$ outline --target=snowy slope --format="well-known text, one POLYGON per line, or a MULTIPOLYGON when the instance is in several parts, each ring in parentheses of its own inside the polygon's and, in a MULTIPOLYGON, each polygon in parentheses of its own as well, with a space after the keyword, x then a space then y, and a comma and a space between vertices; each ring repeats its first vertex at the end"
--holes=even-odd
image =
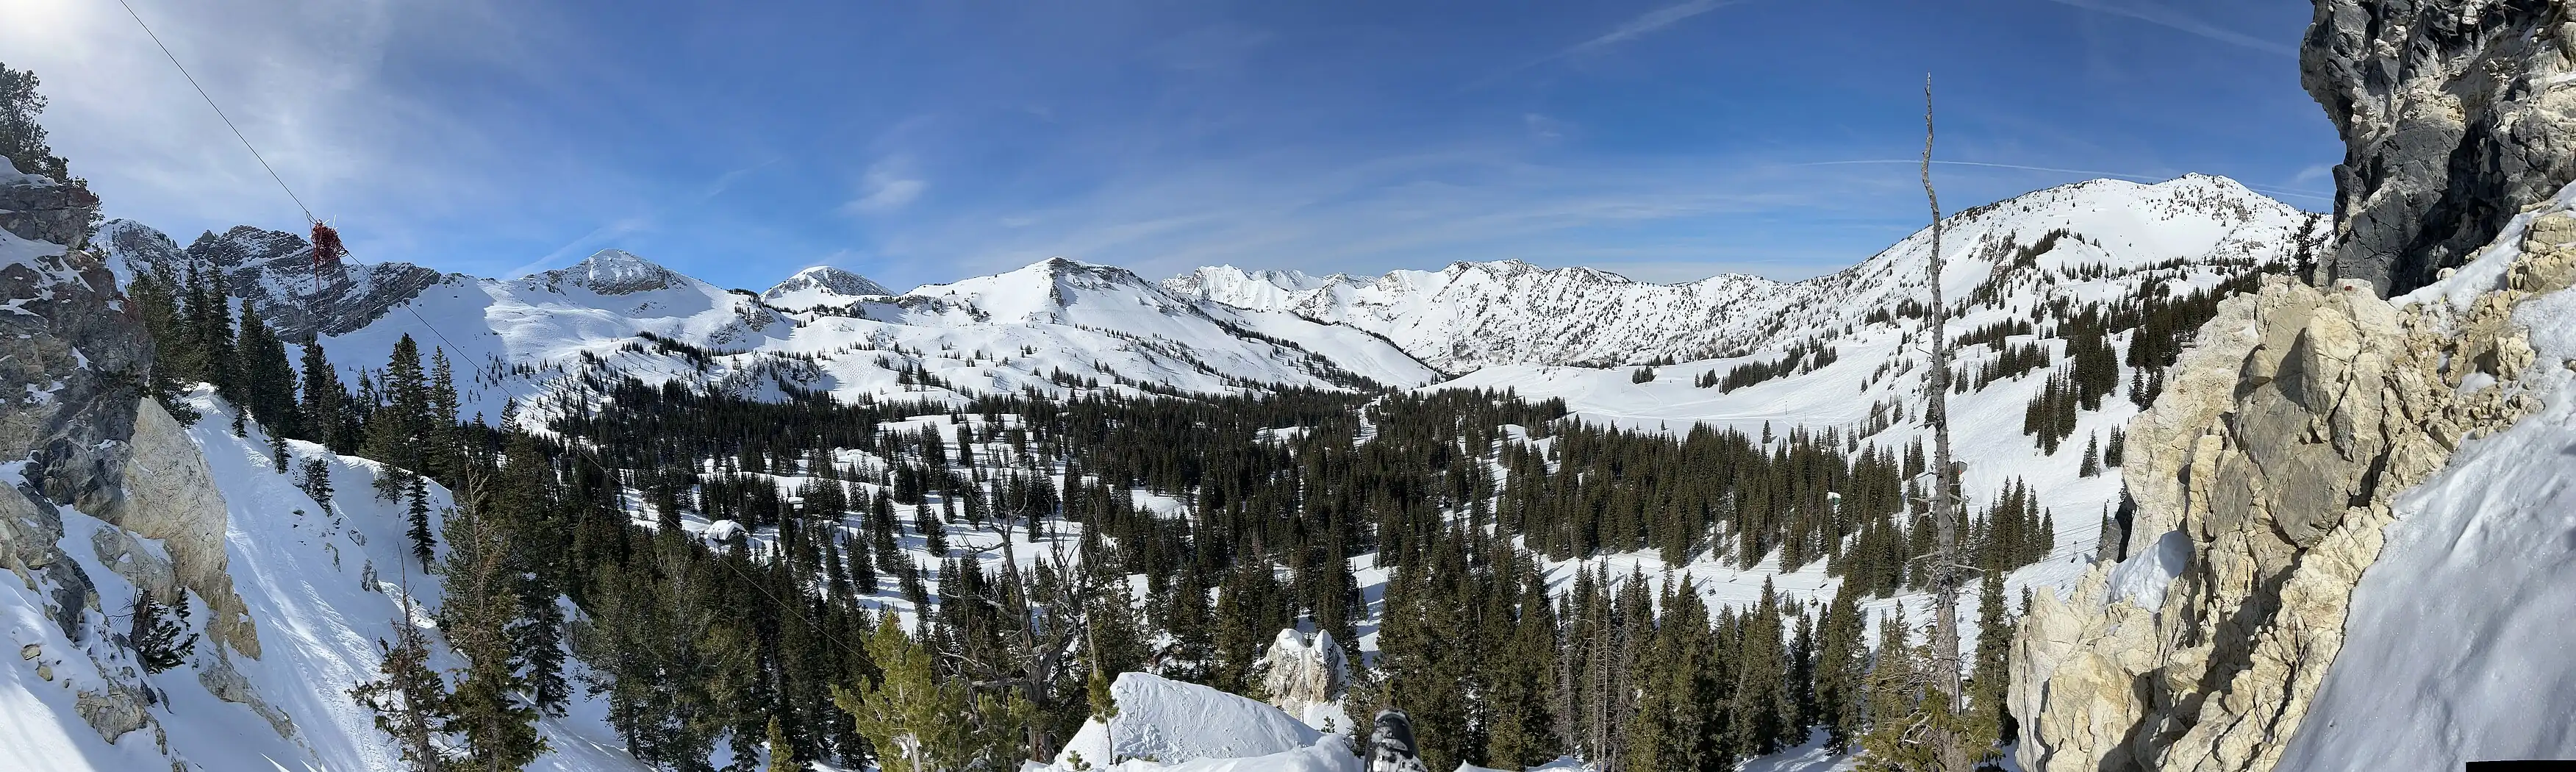
MULTIPOLYGON (((1635 367, 1578 367, 1527 361, 1491 365, 1430 388, 1507 388, 1528 399, 1560 398, 1583 420, 1679 433, 1700 422, 1747 433, 1834 428, 1860 442, 1899 447, 1928 437, 1918 421, 1924 358, 1909 337, 1921 327, 1919 319, 1868 320, 1869 312, 1930 298, 1922 277, 1931 242, 1927 229, 1846 271, 1790 285, 1729 276, 1687 285, 1607 284, 1619 293, 1686 310, 1726 286, 1760 289, 1731 303, 1766 310, 1717 322, 1701 336, 1663 339, 1617 330, 1567 334, 1600 347, 1567 350, 1571 358, 1643 359, 1670 354, 1693 339, 1746 347, 1723 358, 1692 358, 1654 368, 1654 378, 1637 384, 1635 367), (1838 358, 1830 365, 1728 391, 1696 386, 1695 379, 1747 363, 1777 361, 1788 346, 1812 341, 1832 346, 1838 358)), ((2218 177, 2189 176, 2154 186, 2101 180, 2051 189, 1959 213, 1945 225, 1943 289, 1954 310, 1948 329, 1955 336, 2004 320, 2042 318, 2051 303, 2110 300, 2154 287, 2173 297, 2295 258, 2311 218, 2218 177), (2064 234, 2023 269, 1999 270, 2014 253, 2061 229, 2064 234)), ((2015 479, 2027 482, 2055 519, 2057 542, 2049 557, 2007 577, 2009 595, 2027 586, 2064 586, 2080 576, 2095 552, 2101 516, 2117 504, 2120 487, 2116 469, 2090 478, 2078 474, 2087 439, 2105 440, 2140 409, 2128 396, 2132 368, 2121 364, 2120 389, 2095 410, 2079 412, 2075 432, 2051 455, 2022 431, 2025 408, 2067 356, 2063 342, 2047 343, 2051 365, 1951 395, 1955 452, 1968 466, 1962 482, 1972 506, 1990 501, 2015 479)), ((1684 567, 1712 603, 1741 606, 1753 602, 1766 578, 1787 598, 1821 604, 1841 583, 1818 564, 1788 575, 1776 571, 1776 556, 1752 567, 1702 561, 1684 567)), ((1651 551, 1551 567, 1552 578, 1567 582, 1579 566, 1607 562, 1617 574, 1637 566, 1652 578, 1668 567, 1651 551)), ((1498 268, 1453 265, 1441 293, 1406 300, 1435 306, 1498 268)), ((1569 282, 1601 274, 1517 267, 1520 283, 1569 282)), ((1960 370, 1994 360, 1999 347, 1975 344, 1957 349, 1960 370)), ((1919 613, 1926 598, 1907 596, 1866 604, 1876 610, 1898 602, 1919 613)), ((1509 319, 1548 319, 1535 311, 1500 309, 1486 314, 1509 319)), ((1637 318, 1638 324, 1667 324, 1664 313, 1637 318)), ((2114 350, 2125 348, 2133 332, 2112 336, 2114 350)), ((2034 335, 2014 335, 2005 344, 2032 343, 2034 335)))
MULTIPOLYGON (((1398 270, 1378 277, 1312 277, 1293 272, 1251 272, 1229 266, 1202 268, 1163 283, 1175 293, 1247 308, 1284 311, 1382 334, 1427 363, 1455 372, 1502 364, 1615 365, 1663 359, 1696 360, 1785 345, 1814 331, 1859 322, 1862 315, 1920 290, 1921 262, 1928 250, 1928 233, 1918 233, 1852 269, 1795 283, 1729 273, 1686 284, 1649 284, 1588 268, 1545 269, 1517 261, 1454 263, 1439 271, 1398 270)), ((2053 228, 2081 234, 2041 258, 2051 270, 2094 263, 2112 268, 2136 268, 2171 260, 2206 264, 2268 253, 2295 239, 2308 216, 2224 178, 2192 175, 2153 185, 2101 179, 2043 190, 1957 214, 1944 243, 1954 261, 1945 289, 1958 298, 1984 279, 1996 256, 1985 247, 2006 236, 2028 246, 2053 228)))
MULTIPOLYGON (((0 669, 0 770, 166 770, 178 761, 203 770, 396 770, 404 768, 368 713, 350 699, 348 689, 377 676, 380 640, 390 639, 404 612, 399 600, 407 581, 417 624, 426 625, 439 597, 436 581, 408 563, 402 508, 373 498, 370 483, 381 468, 372 461, 334 455, 302 441, 289 441, 290 470, 315 457, 329 464, 335 495, 327 508, 294 486, 294 477, 274 471, 264 433, 253 423, 246 438, 229 432, 229 408, 201 389, 191 401, 207 416, 186 433, 203 453, 226 506, 224 544, 234 590, 246 604, 261 646, 255 658, 200 640, 186 665, 146 677, 120 647, 101 639, 117 629, 136 588, 98 558, 92 543, 126 533, 78 511, 66 511, 63 546, 96 584, 98 607, 86 613, 76 640, 45 618, 42 599, 18 582, 0 582, 0 641, 33 658, 0 669), (77 694, 141 680, 162 697, 149 716, 166 736, 166 751, 149 725, 108 744, 80 717, 77 694), (229 670, 269 711, 221 699, 229 670), (289 722, 281 732, 270 716, 289 722)), ((532 770, 640 770, 589 704, 575 704, 566 719, 547 719, 542 727, 553 749, 532 770)), ((443 670, 463 664, 441 646, 435 650, 432 666, 443 670)), ((204 601, 192 598, 199 629, 211 615, 204 601)), ((446 506, 447 493, 431 483, 433 505, 446 506)), ((158 555, 159 542, 134 537, 158 555)))

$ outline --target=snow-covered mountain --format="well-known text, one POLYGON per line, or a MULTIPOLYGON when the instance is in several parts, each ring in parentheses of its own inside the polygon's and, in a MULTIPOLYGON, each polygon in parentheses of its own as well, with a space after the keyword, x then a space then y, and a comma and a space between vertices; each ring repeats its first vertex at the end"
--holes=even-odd
MULTIPOLYGON (((1505 364, 1601 366, 1720 357, 1784 345, 1853 323, 1923 288, 1919 281, 1929 233, 1919 233, 1848 270, 1793 283, 1728 273, 1684 284, 1648 284, 1591 268, 1543 268, 1514 260, 1452 264, 1439 271, 1400 270, 1376 277, 1313 277, 1297 272, 1252 271, 1226 266, 1203 268, 1162 283, 1176 294, 1252 309, 1281 311, 1381 334, 1426 363, 1454 372, 1505 364)), ((2152 185, 2102 179, 2049 189, 1961 212, 1948 221, 1949 292, 1960 298, 2015 258, 2037 262, 2009 280, 2021 281, 2096 268, 2121 273, 2162 265, 2229 265, 2276 256, 2310 226, 2307 215, 2222 177, 2191 175, 2152 185), (2038 255, 2015 252, 2036 247, 2052 232, 2062 232, 2038 255)))
POLYGON ((208 265, 227 271, 230 290, 253 303, 291 339, 314 332, 333 361, 346 369, 374 366, 404 334, 446 351, 461 371, 473 370, 467 409, 496 416, 507 396, 531 403, 569 373, 608 372, 658 381, 677 378, 747 394, 776 394, 789 387, 843 398, 955 398, 1032 390, 1053 395, 1088 388, 1173 390, 1202 393, 1277 386, 1329 388, 1424 385, 1440 375, 1385 341, 1351 327, 1179 298, 1123 269, 1056 258, 1006 273, 894 294, 856 274, 830 268, 806 269, 760 295, 722 289, 624 251, 606 249, 568 267, 508 280, 437 274, 406 264, 346 264, 315 285, 302 240, 292 234, 241 228, 182 250, 140 224, 119 220, 102 227, 100 239, 126 276, 158 266, 208 265))
POLYGON ((779 307, 794 309, 830 305, 844 305, 862 297, 894 295, 893 291, 863 276, 843 269, 827 266, 819 266, 802 270, 762 293, 762 300, 779 307))

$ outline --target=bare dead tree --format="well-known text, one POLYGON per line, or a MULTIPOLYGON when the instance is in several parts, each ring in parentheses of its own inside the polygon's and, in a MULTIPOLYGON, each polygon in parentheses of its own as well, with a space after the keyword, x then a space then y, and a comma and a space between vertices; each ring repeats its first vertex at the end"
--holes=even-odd
MULTIPOLYGON (((1003 556, 1002 608, 997 611, 1014 618, 1019 631, 1012 643, 1011 671, 957 657, 978 687, 1016 688, 1031 704, 1044 708, 1071 697, 1055 693, 1055 685, 1066 664, 1088 640, 1088 601, 1096 592, 1092 572, 1083 569, 1090 562, 1059 540, 1035 558, 1036 566, 1022 567, 1014 542, 1020 522, 1045 516, 1047 508, 1032 486, 1044 484, 1048 476, 1034 468, 1028 477, 997 474, 994 478, 993 526, 1000 539, 997 548, 1003 556)), ((1055 737, 1033 722, 1027 729, 1027 749, 1032 759, 1043 760, 1055 757, 1055 737)))
MULTIPOLYGON (((1925 421, 1934 436, 1934 487, 1929 500, 1936 539, 1935 552, 1927 562, 1935 615, 1931 636, 1930 687, 1939 692, 1952 716, 1963 714, 1957 607, 1960 565, 1957 534, 1959 469, 1952 457, 1947 398, 1952 386, 1952 346, 1946 332, 1947 308, 1943 293, 1942 214, 1929 171, 1935 136, 1931 76, 1927 73, 1925 84, 1925 140, 1920 173, 1931 215, 1930 250, 1927 265, 1930 301, 1925 323, 1930 360, 1925 386, 1927 394, 1925 421)), ((1955 772, 1968 772, 1970 766, 1961 740, 1944 728, 1935 731, 1942 736, 1934 739, 1942 767, 1955 772)))

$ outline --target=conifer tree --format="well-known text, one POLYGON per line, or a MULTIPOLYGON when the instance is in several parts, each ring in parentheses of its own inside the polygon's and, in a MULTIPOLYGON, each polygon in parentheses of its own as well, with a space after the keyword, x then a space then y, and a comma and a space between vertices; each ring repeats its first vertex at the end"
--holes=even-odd
POLYGON ((153 341, 154 365, 145 386, 146 393, 160 402, 169 413, 183 425, 192 425, 198 416, 193 409, 178 400, 193 381, 186 376, 195 353, 190 347, 180 302, 179 284, 172 267, 157 263, 151 269, 139 272, 127 288, 127 298, 153 341))
POLYGON ((381 678, 358 685, 349 692, 351 697, 374 714, 374 724, 391 738, 413 772, 439 772, 447 767, 449 756, 440 746, 437 739, 445 727, 455 719, 448 706, 448 687, 442 677, 429 667, 428 639, 413 622, 406 591, 403 617, 393 621, 395 642, 378 641, 383 658, 378 669, 381 678))
POLYGON ((311 458, 305 460, 301 466, 301 473, 298 483, 299 487, 311 498, 326 509, 326 515, 333 504, 334 491, 331 484, 330 467, 329 463, 321 458, 311 458))
POLYGON ((1989 746, 1987 756, 1993 755, 1991 747, 2013 742, 2016 732, 2015 722, 2006 709, 2005 700, 2009 688, 2008 657, 2013 626, 2005 611, 2010 599, 2006 595, 2001 572, 1989 570, 1981 581, 1979 595, 1979 633, 1976 650, 1975 670, 1970 684, 1971 712, 1967 719, 1971 738, 1989 746))
POLYGON ((806 768, 795 760, 793 749, 789 743, 778 716, 773 715, 768 720, 764 743, 768 758, 764 772, 803 772, 806 768))
POLYGON ((190 614, 184 596, 175 604, 163 604, 147 590, 138 590, 129 609, 129 629, 125 640, 146 672, 158 673, 183 664, 198 638, 197 634, 188 632, 187 620, 190 614))
POLYGON ((425 567, 430 566, 434 556, 435 543, 429 517, 431 509, 428 503, 425 478, 414 474, 405 476, 407 501, 406 512, 408 525, 406 535, 411 544, 414 557, 425 567))
POLYGON ((855 691, 833 686, 833 701, 856 719, 857 729, 878 752, 878 767, 889 772, 997 772, 1020 768, 1017 723, 1026 721, 1031 709, 1016 698, 976 697, 960 684, 939 676, 929 651, 904 633, 891 613, 865 641, 866 652, 881 674, 855 691))
POLYGON ((283 343, 267 326, 253 304, 244 301, 241 309, 237 345, 239 390, 242 406, 274 436, 303 437, 304 431, 296 396, 295 373, 289 365, 283 343))
POLYGON ((348 425, 350 418, 345 404, 348 398, 336 371, 321 347, 310 339, 303 344, 300 365, 302 369, 299 410, 303 417, 301 438, 322 444, 334 452, 346 454, 356 450, 348 425))
POLYGON ((444 602, 438 611, 439 626, 452 649, 467 660, 447 701, 452 716, 441 727, 458 737, 465 765, 492 770, 519 770, 547 749, 545 740, 535 729, 540 707, 525 698, 531 685, 521 670, 510 628, 525 612, 519 594, 519 568, 513 560, 507 524, 491 510, 486 479, 468 479, 460 490, 459 505, 449 512, 446 525, 449 554, 442 575, 444 602))
POLYGON ((1864 631, 1853 588, 1846 585, 1836 592, 1823 617, 1814 671, 1820 723, 1828 730, 1827 749, 1839 752, 1847 751, 1860 735, 1867 717, 1863 701, 1868 652, 1863 637, 1864 631))

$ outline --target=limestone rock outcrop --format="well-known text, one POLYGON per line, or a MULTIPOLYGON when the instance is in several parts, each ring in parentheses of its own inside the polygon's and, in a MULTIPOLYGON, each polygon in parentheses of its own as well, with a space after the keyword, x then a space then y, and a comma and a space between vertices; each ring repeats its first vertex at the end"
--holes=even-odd
POLYGON ((1314 708, 1336 703, 1343 697, 1350 679, 1346 655, 1328 631, 1318 631, 1310 637, 1293 628, 1280 631, 1260 662, 1263 692, 1272 704, 1294 716, 1304 717, 1314 708))
POLYGON ((2319 283, 2344 278, 2368 283, 2389 296, 2432 282, 2441 269, 2460 265, 2480 246, 2492 241, 2510 217, 2576 179, 2576 77, 2576 19, 2565 0, 2318 0, 2301 59, 2302 83, 2324 109, 2346 143, 2345 160, 2335 168, 2340 248, 2319 266, 2319 283))
POLYGON ((2025 726, 2019 761, 2029 770, 2168 770, 2269 772, 2300 722, 2344 639, 2344 622, 2355 584, 2378 556, 2394 497, 2438 471, 2463 440, 2506 427, 2538 405, 2508 385, 2536 363, 2526 333, 2511 321, 2517 303, 2576 283, 2576 214, 2551 210, 2536 217, 2501 285, 2460 306, 2438 300, 2396 307, 2357 280, 2320 288, 2276 278, 2255 294, 2229 299, 2176 367, 2164 396, 2131 424, 2125 478, 2137 501, 2137 544, 2179 534, 2191 548, 2152 608, 2112 590, 2135 585, 2138 562, 2096 565, 2068 599, 2040 592, 2012 645, 2010 708, 2025 726))
POLYGON ((207 637, 253 658, 260 656, 259 641, 243 601, 234 590, 225 541, 229 512, 202 451, 185 435, 185 429, 154 400, 140 400, 121 495, 89 510, 120 528, 145 538, 160 540, 178 584, 190 590, 207 603, 214 614, 206 621, 207 637))

